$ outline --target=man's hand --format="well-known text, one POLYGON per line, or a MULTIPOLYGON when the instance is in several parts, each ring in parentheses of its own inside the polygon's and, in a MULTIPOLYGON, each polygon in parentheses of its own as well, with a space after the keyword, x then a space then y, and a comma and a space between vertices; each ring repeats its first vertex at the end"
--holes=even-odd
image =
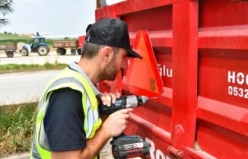
POLYGON ((100 101, 101 100, 104 105, 111 106, 112 103, 115 103, 117 98, 120 98, 121 94, 118 92, 116 93, 104 93, 100 95, 99 96, 100 101))
MULTIPOLYGON (((113 113, 111 115, 107 116, 106 115, 104 116, 100 114, 101 118, 104 122, 102 125, 102 127, 109 135, 109 137, 114 137, 120 135, 126 128, 130 114, 133 110, 132 108, 127 108, 129 109, 123 109, 113 113)), ((99 97, 103 104, 109 106, 111 106, 112 103, 116 103, 116 99, 121 97, 120 93, 116 92, 118 93, 105 93, 100 95, 99 97)))
POLYGON ((134 110, 131 108, 127 108, 129 109, 123 109, 111 114, 105 121, 102 125, 102 126, 106 132, 111 136, 109 137, 114 137, 119 135, 125 130, 127 126, 128 120, 130 117, 130 113, 134 110))

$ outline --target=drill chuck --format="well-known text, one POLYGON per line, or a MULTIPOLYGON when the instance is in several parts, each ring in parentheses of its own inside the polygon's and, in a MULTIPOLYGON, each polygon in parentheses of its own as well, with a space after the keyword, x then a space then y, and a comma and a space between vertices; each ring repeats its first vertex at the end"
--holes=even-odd
POLYGON ((139 106, 147 102, 148 98, 145 96, 140 96, 130 95, 132 96, 127 96, 126 103, 126 108, 134 108, 139 106))
POLYGON ((100 102, 99 107, 99 113, 103 115, 109 115, 121 109, 131 108, 135 108, 147 102, 148 100, 149 99, 145 96, 140 96, 133 95, 129 96, 122 96, 116 100, 116 103, 112 103, 110 107, 106 105, 102 105, 104 104, 100 102))

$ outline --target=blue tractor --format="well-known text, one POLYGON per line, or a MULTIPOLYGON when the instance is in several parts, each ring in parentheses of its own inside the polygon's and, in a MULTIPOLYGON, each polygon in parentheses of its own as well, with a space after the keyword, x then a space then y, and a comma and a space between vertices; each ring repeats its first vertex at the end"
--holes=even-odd
POLYGON ((40 56, 44 56, 48 54, 50 50, 48 46, 45 41, 45 38, 40 36, 39 37, 35 37, 31 39, 30 44, 25 44, 22 48, 22 50, 20 50, 21 55, 24 56, 28 56, 29 54, 29 53, 33 52, 37 52, 40 56))

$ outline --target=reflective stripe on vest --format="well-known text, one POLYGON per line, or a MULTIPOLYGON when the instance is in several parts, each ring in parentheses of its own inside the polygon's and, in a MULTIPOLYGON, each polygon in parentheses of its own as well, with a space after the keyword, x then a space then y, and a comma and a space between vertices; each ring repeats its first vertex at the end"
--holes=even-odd
POLYGON ((38 111, 36 119, 36 123, 34 131, 34 137, 31 154, 31 158, 39 158, 46 159, 51 158, 51 154, 49 145, 46 134, 44 130, 43 119, 45 115, 48 103, 49 103, 50 96, 54 90, 63 88, 68 87, 72 89, 80 91, 82 94, 82 102, 84 114, 85 115, 84 122, 84 129, 86 133, 86 138, 89 139, 94 136, 96 131, 100 126, 102 122, 100 118, 99 119, 97 100, 94 92, 90 85, 84 77, 79 73, 68 68, 66 68, 57 76, 49 82, 47 86, 39 103, 38 111))

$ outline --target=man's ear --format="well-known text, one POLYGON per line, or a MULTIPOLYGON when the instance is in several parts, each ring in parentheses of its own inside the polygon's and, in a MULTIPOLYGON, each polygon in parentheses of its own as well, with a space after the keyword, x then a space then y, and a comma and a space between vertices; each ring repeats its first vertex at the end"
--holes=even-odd
POLYGON ((113 49, 112 48, 108 46, 104 46, 102 49, 102 54, 101 54, 103 61, 108 62, 109 62, 111 58, 113 53, 113 49))

